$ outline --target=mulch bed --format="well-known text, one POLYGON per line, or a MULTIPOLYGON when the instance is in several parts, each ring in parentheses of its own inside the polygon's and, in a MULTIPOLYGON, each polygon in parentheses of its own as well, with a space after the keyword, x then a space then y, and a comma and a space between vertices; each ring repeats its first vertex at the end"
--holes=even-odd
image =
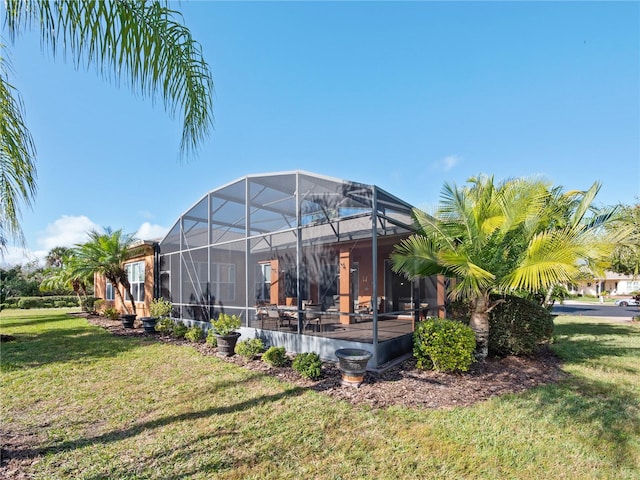
MULTIPOLYGON (((273 376, 303 388, 308 388, 355 405, 366 405, 376 408, 384 408, 394 405, 437 409, 472 405, 496 396, 524 391, 540 385, 555 383, 566 375, 561 369, 561 361, 546 347, 535 356, 523 357, 510 356, 498 359, 489 359, 473 365, 469 372, 462 374, 453 374, 417 369, 414 358, 409 358, 381 371, 367 372, 363 384, 358 387, 341 385, 341 376, 336 364, 329 362, 323 363, 321 379, 314 381, 303 379, 290 367, 271 367, 259 359, 248 360, 238 355, 218 358, 252 370, 273 376)), ((137 321, 135 329, 124 329, 120 321, 109 320, 101 316, 85 314, 89 322, 102 327, 115 335, 153 337, 159 341, 188 346, 196 349, 204 355, 217 355, 216 350, 204 343, 193 343, 168 336, 145 334, 137 321)))

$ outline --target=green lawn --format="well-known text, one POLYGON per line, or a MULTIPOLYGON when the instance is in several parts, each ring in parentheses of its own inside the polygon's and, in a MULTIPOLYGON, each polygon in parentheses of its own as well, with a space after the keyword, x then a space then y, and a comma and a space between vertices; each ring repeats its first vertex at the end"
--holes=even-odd
POLYGON ((39 479, 203 479, 208 478, 287 479, 428 478, 607 479, 640 479, 640 326, 605 322, 579 317, 558 317, 554 349, 564 358, 567 379, 560 384, 493 399, 470 408, 439 410, 396 408, 381 410, 354 406, 197 353, 194 349, 136 337, 117 337, 57 310, 11 311, 0 312, 0 332, 16 335, 16 342, 2 343, 1 432, 5 450, 21 444, 20 456, 39 460, 20 474, 39 479))

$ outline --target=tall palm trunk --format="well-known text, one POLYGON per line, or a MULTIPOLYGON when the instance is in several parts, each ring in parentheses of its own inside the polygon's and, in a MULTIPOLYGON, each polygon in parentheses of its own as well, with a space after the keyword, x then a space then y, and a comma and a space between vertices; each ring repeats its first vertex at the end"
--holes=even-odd
MULTIPOLYGON (((113 286, 116 293, 121 303, 125 309, 127 314, 132 313, 127 306, 124 298, 119 288, 118 287, 120 283, 120 279, 116 276, 108 275, 106 277, 113 286)), ((130 286, 125 288, 133 303, 133 299, 130 290, 130 286)), ((133 304, 133 312, 135 315, 135 304, 133 304)))
POLYGON ((491 309, 489 294, 488 293, 478 295, 471 303, 471 313, 470 326, 474 331, 476 338, 476 358, 480 361, 484 360, 488 355, 489 331, 489 313, 491 309))
POLYGON ((78 296, 79 305, 86 305, 86 301, 87 297, 86 290, 84 283, 78 280, 72 280, 71 285, 72 283, 72 288, 74 292, 78 296))
POLYGON ((136 314, 136 309, 134 297, 133 297, 131 289, 131 285, 129 281, 128 280, 126 273, 120 278, 120 282, 123 286, 129 297, 132 311, 131 313, 136 314))

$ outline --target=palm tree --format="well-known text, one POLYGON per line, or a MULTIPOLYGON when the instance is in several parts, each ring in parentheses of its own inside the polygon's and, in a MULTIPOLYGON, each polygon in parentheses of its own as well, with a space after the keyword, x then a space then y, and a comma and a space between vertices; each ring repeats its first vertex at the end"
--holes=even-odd
POLYGON ((47 256, 47 263, 49 267, 45 272, 45 276, 40 286, 42 290, 68 290, 70 287, 78 297, 79 305, 85 305, 87 296, 87 286, 93 282, 92 274, 83 269, 79 268, 77 257, 73 256, 73 250, 66 247, 56 247, 51 250, 47 256))
POLYGON ((416 233, 396 246, 392 256, 394 270, 411 278, 439 274, 458 279, 449 294, 451 298, 470 301, 471 325, 476 335, 479 359, 486 358, 488 351, 489 313, 501 300, 491 301, 490 294, 495 291, 501 292, 514 291, 545 292, 556 284, 570 282, 585 268, 597 268, 598 262, 611 248, 611 238, 606 238, 601 227, 612 219, 613 211, 599 212, 586 216, 593 208, 591 204, 600 187, 597 183, 585 192, 570 192, 563 194, 559 188, 552 189, 545 183, 536 179, 512 179, 495 185, 493 177, 482 176, 469 179, 468 185, 460 188, 455 185, 445 184, 441 196, 441 203, 433 217, 415 209, 416 233))
POLYGON ((45 257, 45 261, 46 267, 55 268, 61 268, 68 262, 69 258, 72 254, 72 249, 68 247, 59 246, 51 249, 45 257))
POLYGON ((112 283, 117 294, 128 313, 136 314, 136 308, 130 285, 124 265, 125 261, 136 253, 132 247, 135 241, 131 234, 124 234, 121 229, 116 231, 106 228, 104 234, 92 229, 88 234, 89 238, 87 242, 76 246, 74 256, 76 258, 74 274, 81 276, 92 275, 96 273, 104 275, 107 280, 112 283), (121 284, 130 299, 131 308, 130 312, 119 288, 121 284))
POLYGON ((611 258, 611 268, 614 272, 631 275, 635 278, 640 274, 640 202, 634 205, 620 205, 620 214, 615 222, 610 228, 615 231, 623 230, 628 233, 616 246, 611 258))
MULTIPOLYGON (((172 116, 177 112, 183 115, 183 131, 180 146, 180 157, 195 153, 202 142, 208 137, 213 124, 212 105, 213 82, 208 64, 203 59, 200 45, 193 39, 189 30, 179 22, 181 14, 168 8, 169 1, 143 1, 4 0, 6 15, 5 21, 11 41, 15 42, 21 32, 32 29, 40 30, 42 46, 50 48, 53 54, 73 59, 76 68, 92 65, 100 75, 118 84, 124 83, 137 93, 153 99, 159 94, 166 109, 172 116)), ((20 94, 10 82, 11 67, 5 55, 6 46, 0 43, 0 254, 10 238, 25 244, 20 225, 20 203, 30 207, 36 192, 36 149, 32 138, 24 120, 24 110, 20 94)))

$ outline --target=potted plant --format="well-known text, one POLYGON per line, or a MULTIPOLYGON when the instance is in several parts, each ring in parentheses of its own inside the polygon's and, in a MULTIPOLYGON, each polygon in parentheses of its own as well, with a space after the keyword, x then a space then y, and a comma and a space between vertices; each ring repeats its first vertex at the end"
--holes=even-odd
POLYGON ((141 318, 145 333, 155 333, 155 327, 158 319, 162 318, 169 317, 172 310, 172 303, 161 297, 152 301, 149 307, 150 317, 145 317, 141 318))
POLYGON ((211 327, 214 331, 217 339, 218 353, 224 356, 234 356, 236 343, 241 334, 235 330, 241 326, 241 320, 239 316, 235 315, 231 315, 224 313, 220 313, 217 319, 211 321, 211 327))

